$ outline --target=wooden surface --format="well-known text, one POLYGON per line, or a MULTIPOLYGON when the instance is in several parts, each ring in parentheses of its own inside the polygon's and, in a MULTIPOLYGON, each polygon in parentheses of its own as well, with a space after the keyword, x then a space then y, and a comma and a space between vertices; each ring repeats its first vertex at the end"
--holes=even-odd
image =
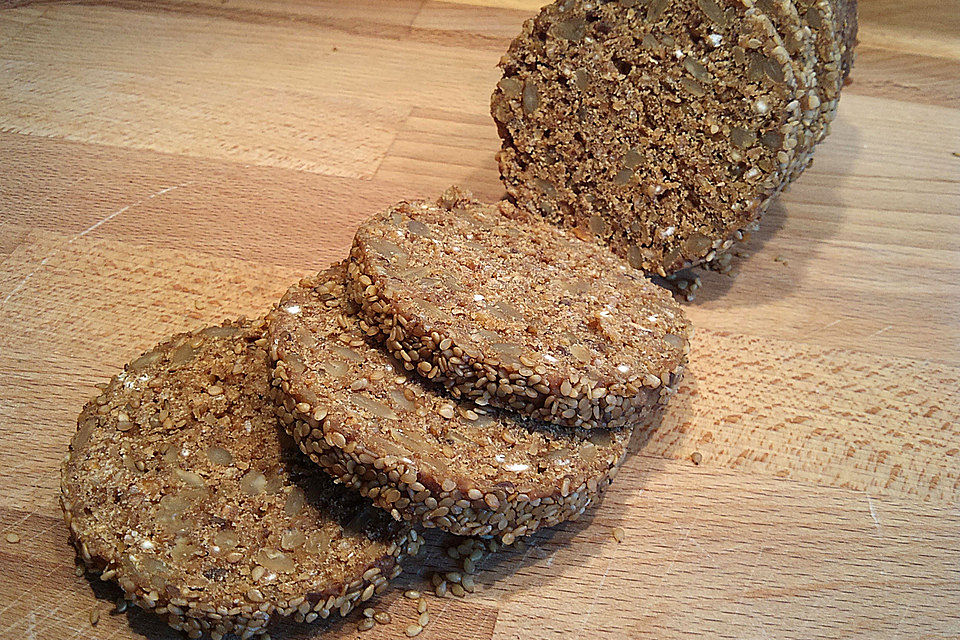
MULTIPOLYGON (((772 210, 735 279, 705 276, 705 292, 686 308, 696 327, 690 371, 659 428, 645 434, 604 503, 582 520, 536 536, 531 547, 487 559, 479 592, 464 599, 429 600, 433 618, 425 638, 960 638, 960 22, 957 0, 862 0, 860 55, 832 134, 811 168, 772 210)), ((57 504, 58 470, 82 403, 126 361, 168 334, 240 314, 258 314, 295 279, 344 256, 360 219, 402 198, 433 195, 455 181, 492 200, 501 196, 493 158, 498 139, 486 109, 500 53, 538 2, 526 0, 397 1, 119 0, 77 4, 41 3, 14 8, 5 0, 0 22, 0 639, 173 638, 164 625, 144 613, 108 614, 116 588, 77 577, 57 504), (96 628, 88 620, 93 609, 104 612, 96 628)), ((362 637, 397 638, 413 617, 413 607, 394 592, 379 600, 396 621, 362 637)), ((285 627, 274 637, 357 637, 354 615, 347 622, 285 627)), ((401 586, 422 588, 427 567, 443 565, 437 535, 421 565, 412 565, 401 586)))

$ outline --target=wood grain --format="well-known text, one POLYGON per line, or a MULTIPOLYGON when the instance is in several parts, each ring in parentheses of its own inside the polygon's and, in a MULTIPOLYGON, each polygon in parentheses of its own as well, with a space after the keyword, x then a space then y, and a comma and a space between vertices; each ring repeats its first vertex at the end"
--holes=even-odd
MULTIPOLYGON (((477 640, 533 638, 959 638, 960 634, 960 162, 960 52, 956 13, 946 3, 873 0, 862 5, 859 59, 829 139, 819 148, 815 164, 777 203, 739 261, 737 278, 704 274, 704 291, 686 310, 696 326, 690 370, 670 408, 635 439, 633 454, 604 502, 582 519, 534 537, 530 546, 489 557, 483 562, 482 589, 463 600, 429 598, 432 621, 421 637, 477 640)), ((403 198, 428 197, 456 182, 491 200, 502 196, 494 161, 498 137, 486 110, 500 52, 539 3, 525 0, 392 1, 280 0, 110 0, 0 8, 0 481, 0 639, 176 638, 161 621, 141 612, 110 614, 116 587, 77 576, 57 505, 58 469, 80 408, 99 382, 167 334, 238 315, 260 314, 292 281, 346 255, 352 233, 364 217, 403 198)), ((451 567, 443 551, 449 539, 431 531, 427 550, 399 581, 399 588, 427 589, 429 571, 451 567)), ((361 637, 397 638, 414 618, 413 604, 394 590, 376 601, 395 621, 361 637)), ((281 625, 274 637, 358 638, 354 617, 317 626, 281 625)))

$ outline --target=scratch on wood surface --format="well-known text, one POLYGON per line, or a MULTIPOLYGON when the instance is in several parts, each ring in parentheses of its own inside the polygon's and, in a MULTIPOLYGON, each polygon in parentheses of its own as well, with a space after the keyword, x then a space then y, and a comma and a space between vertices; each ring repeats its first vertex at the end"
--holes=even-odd
POLYGON ((867 336, 867 339, 873 338, 878 336, 890 329, 893 328, 893 325, 888 325, 877 331, 867 336))
POLYGON ((839 318, 821 327, 816 328, 812 328, 803 334, 802 338, 806 339, 807 338, 823 332, 839 324, 845 320, 845 318, 839 318))
MULTIPOLYGON (((34 628, 37 629, 41 628, 47 621, 56 621, 55 615, 68 603, 68 599, 63 599, 59 604, 44 615, 39 621, 34 623, 34 628)), ((79 631, 78 633, 75 635, 79 635, 79 631)))
POLYGON ((590 605, 588 607, 583 618, 580 628, 576 637, 581 638, 583 634, 595 607, 599 595, 602 590, 611 567, 615 558, 616 553, 614 553, 608 560, 604 571, 591 599, 590 605))
POLYGON ((910 611, 912 607, 912 602, 902 607, 897 623, 891 635, 892 638, 900 629, 904 619, 906 615, 910 611))
MULTIPOLYGON (((34 585, 25 591, 21 592, 21 594, 0 611, 0 615, 1 615, 10 609, 24 598, 30 594, 39 587, 43 586, 44 580, 63 567, 57 565, 52 569, 36 581, 34 585)), ((2 637, 11 629, 20 623, 16 622, 0 632, 0 637, 2 637)))
POLYGON ((29 619, 28 626, 26 632, 26 637, 30 640, 36 640, 35 626, 36 628, 36 614, 32 612, 29 615, 29 619))
POLYGON ((836 325, 840 323, 844 319, 840 318, 839 318, 822 327, 821 331, 824 330, 831 328, 836 325))
MULTIPOLYGON (((77 607, 76 611, 72 614, 65 617, 56 618, 51 620, 51 624, 72 631, 73 633, 68 640, 74 640, 85 633, 90 633, 87 615, 89 611, 82 607, 77 607), (79 617, 79 622, 74 623, 79 617)), ((109 636, 100 640, 108 640, 117 635, 124 627, 124 625, 118 625, 118 628, 109 636)))
MULTIPOLYGON (((660 592, 663 584, 676 561, 682 548, 685 544, 694 526, 690 526, 684 533, 683 537, 676 547, 669 563, 665 568, 658 584, 657 592, 660 592)), ((697 523, 695 520, 694 527, 697 523)))
POLYGON ((876 526, 878 532, 880 531, 881 525, 875 509, 874 502, 871 496, 870 497, 869 493, 866 493, 869 509, 870 514, 876 526))
POLYGON ((763 544, 760 544, 753 563, 748 574, 744 580, 744 589, 737 603, 737 613, 746 619, 755 633, 757 638, 763 638, 768 637, 763 632, 762 627, 765 625, 760 617, 752 615, 745 610, 747 605, 746 601, 749 596, 748 589, 752 583, 755 574, 760 564, 765 551, 763 544))
MULTIPOLYGON (((71 238, 66 243, 67 245, 71 244, 95 230, 106 223, 132 208, 136 207, 143 204, 148 201, 172 191, 193 184, 193 180, 162 189, 142 199, 121 208, 106 216, 71 238)), ((11 298, 23 288, 30 279, 46 265, 48 261, 58 253, 60 249, 55 249, 42 259, 39 263, 36 268, 26 275, 20 281, 4 299, 2 304, 6 304, 11 298)))

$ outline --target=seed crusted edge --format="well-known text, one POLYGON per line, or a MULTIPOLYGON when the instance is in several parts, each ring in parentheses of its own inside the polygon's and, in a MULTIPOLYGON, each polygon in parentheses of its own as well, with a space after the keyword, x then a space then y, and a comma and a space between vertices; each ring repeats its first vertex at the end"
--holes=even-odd
MULTIPOLYGON (((682 328, 683 354, 670 370, 626 382, 575 377, 565 378, 545 366, 531 363, 532 376, 521 375, 521 369, 491 356, 455 343, 452 336, 427 331, 418 317, 405 316, 384 294, 362 244, 356 240, 351 250, 347 273, 347 293, 360 308, 361 329, 376 340, 409 371, 414 371, 426 379, 443 383, 455 399, 468 399, 482 406, 488 405, 506 409, 560 426, 582 428, 619 428, 634 424, 670 397, 676 390, 686 365, 689 349, 685 322, 682 328), (441 343, 450 343, 441 350, 441 343)), ((451 187, 440 198, 436 205, 449 209, 461 204, 479 204, 466 193, 451 187)))
MULTIPOLYGON (((623 452, 604 472, 573 486, 568 477, 553 493, 533 496, 501 487, 486 493, 462 488, 457 484, 450 490, 443 489, 443 480, 424 474, 409 460, 395 456, 379 458, 357 441, 349 440, 326 421, 322 410, 311 415, 297 410, 297 399, 287 396, 284 400, 283 423, 304 454, 343 484, 357 491, 391 514, 394 518, 417 522, 428 528, 438 528, 462 536, 496 536, 506 544, 541 528, 576 519, 592 504, 598 500, 613 481, 629 450, 625 442, 623 452)), ((289 376, 281 354, 274 369, 275 384, 283 388, 289 376)))

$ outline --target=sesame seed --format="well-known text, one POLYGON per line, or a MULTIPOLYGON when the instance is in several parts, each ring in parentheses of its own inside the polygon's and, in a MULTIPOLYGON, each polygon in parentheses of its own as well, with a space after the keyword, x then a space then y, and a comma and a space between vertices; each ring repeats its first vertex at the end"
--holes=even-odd
POLYGON ((418 605, 417 607, 418 613, 422 614, 426 612, 428 607, 427 602, 425 598, 421 597, 418 601, 418 605))
POLYGON ((418 599, 421 597, 421 593, 416 590, 408 590, 404 593, 404 597, 408 599, 418 599))
POLYGON ((13 544, 19 543, 21 539, 19 535, 15 533, 6 533, 5 539, 8 543, 13 544))
POLYGON ((423 627, 417 624, 413 624, 408 626, 405 630, 406 635, 409 637, 414 637, 419 635, 423 631, 423 627))
POLYGON ((653 388, 659 387, 661 383, 660 378, 653 374, 649 373, 645 375, 643 381, 644 385, 653 388))
POLYGON ((93 609, 89 614, 89 620, 91 625, 96 626, 100 619, 100 613, 99 609, 93 609))
POLYGON ((623 542, 625 535, 624 529, 620 527, 617 527, 612 530, 612 535, 615 540, 619 543, 623 542))
POLYGON ((358 631, 362 632, 367 631, 373 628, 376 623, 374 619, 370 618, 365 618, 359 622, 357 626, 358 631))
POLYGON ((430 620, 430 616, 428 612, 424 612, 419 615, 418 620, 418 624, 423 627, 426 627, 430 620))
POLYGON ((701 463, 702 459, 702 454, 699 452, 694 452, 691 456, 691 460, 695 465, 699 465, 701 463))
POLYGON ((386 612, 378 612, 373 616, 377 623, 385 625, 390 623, 392 619, 391 615, 386 612))

